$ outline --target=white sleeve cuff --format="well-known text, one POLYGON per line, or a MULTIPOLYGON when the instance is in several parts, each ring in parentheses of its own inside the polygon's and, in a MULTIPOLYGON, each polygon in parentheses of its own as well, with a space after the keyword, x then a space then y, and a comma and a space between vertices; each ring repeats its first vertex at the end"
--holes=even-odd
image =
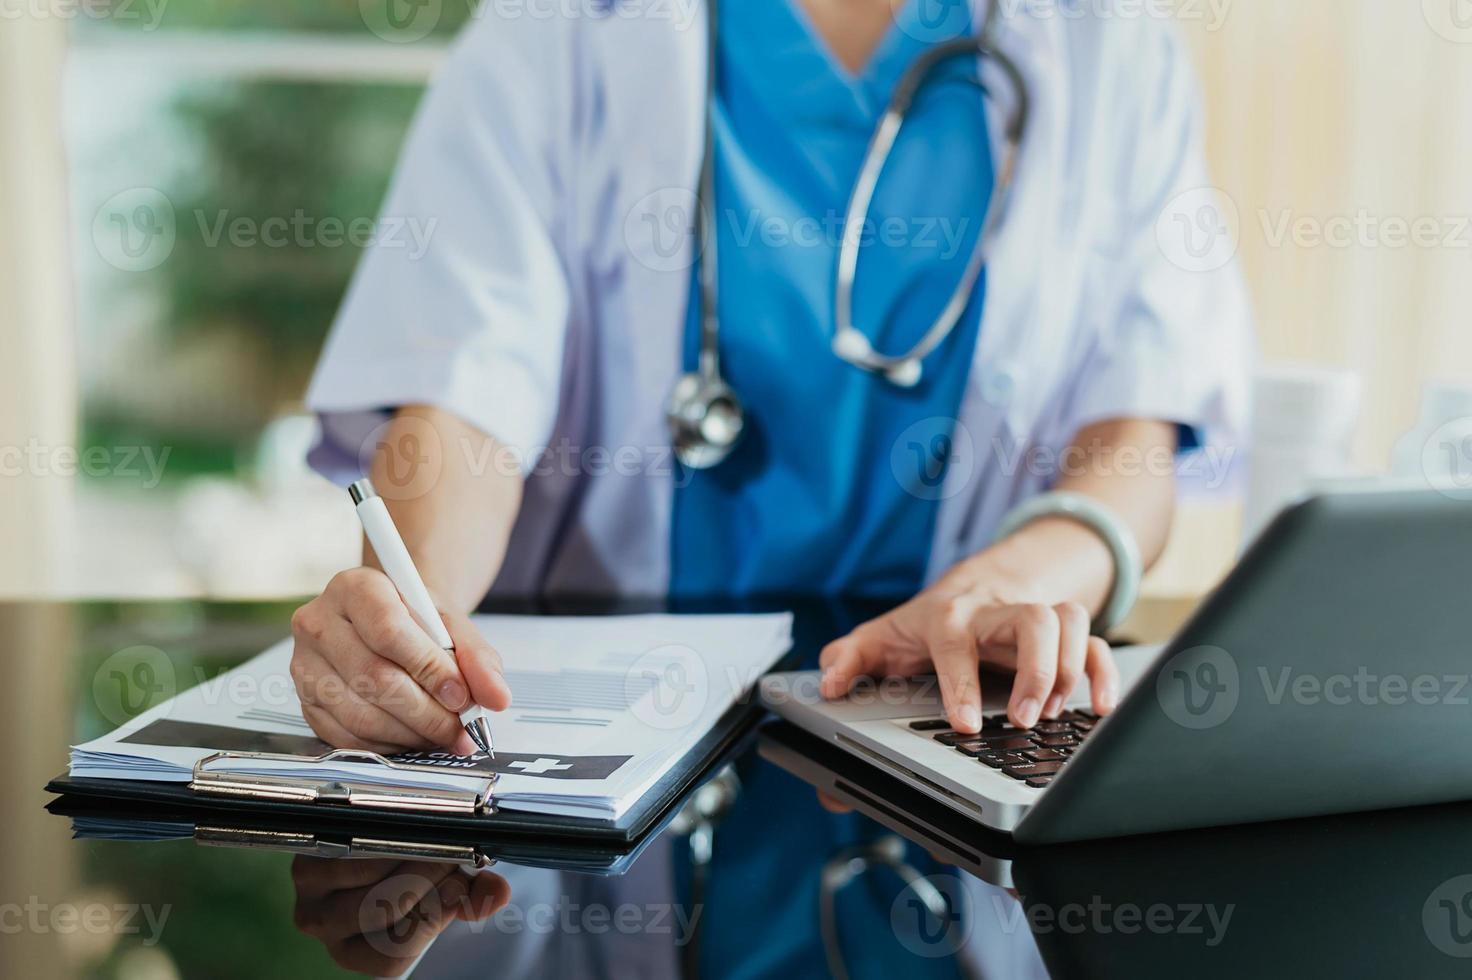
POLYGON ((482 358, 465 353, 453 358, 426 358, 416 361, 369 361, 331 360, 313 384, 307 406, 318 414, 322 430, 320 441, 308 457, 312 466, 329 479, 342 485, 362 476, 371 461, 373 435, 391 411, 407 404, 427 404, 452 414, 495 439, 502 447, 493 464, 506 467, 508 458, 524 477, 545 447, 555 420, 556 389, 534 378, 535 373, 503 351, 497 358, 482 358))

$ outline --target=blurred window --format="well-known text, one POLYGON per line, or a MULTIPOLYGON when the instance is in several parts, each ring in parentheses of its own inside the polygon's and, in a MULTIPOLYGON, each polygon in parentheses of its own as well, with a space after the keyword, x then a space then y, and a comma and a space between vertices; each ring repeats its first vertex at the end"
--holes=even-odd
MULTIPOLYGON (((101 464, 79 468, 80 530, 85 546, 103 553, 80 563, 89 569, 127 552, 119 567, 145 568, 203 552, 200 542, 179 540, 179 515, 200 480, 240 484, 246 490, 263 469, 278 478, 292 461, 261 459, 261 448, 296 447, 300 439, 261 439, 273 421, 296 414, 314 361, 362 247, 379 231, 378 210, 416 101, 456 30, 473 14, 468 0, 344 0, 259 4, 204 0, 53 0, 51 15, 71 19, 64 120, 70 173, 81 411, 78 456, 101 464), (155 561, 136 549, 158 549, 155 561)), ((202 569, 157 573, 157 591, 195 590, 202 569)), ((115 591, 101 571, 101 581, 80 584, 115 591)), ((292 592, 290 570, 275 573, 292 592)))

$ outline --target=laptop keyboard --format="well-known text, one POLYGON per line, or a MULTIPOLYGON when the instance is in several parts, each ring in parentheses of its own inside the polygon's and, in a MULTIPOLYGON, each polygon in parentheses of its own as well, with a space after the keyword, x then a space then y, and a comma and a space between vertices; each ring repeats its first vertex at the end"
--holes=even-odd
POLYGON ((1090 711, 1069 709, 1065 711, 1055 720, 1041 720, 1032 729, 1019 729, 1008 723, 1005 713, 985 716, 980 734, 967 734, 954 731, 946 719, 928 719, 911 722, 908 727, 918 734, 927 736, 993 769, 1036 788, 1045 788, 1091 732, 1100 719, 1090 711))

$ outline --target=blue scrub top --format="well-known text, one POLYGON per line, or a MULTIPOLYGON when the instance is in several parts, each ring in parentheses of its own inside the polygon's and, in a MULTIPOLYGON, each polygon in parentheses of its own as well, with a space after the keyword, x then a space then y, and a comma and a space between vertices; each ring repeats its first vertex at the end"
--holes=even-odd
MULTIPOLYGON (((925 48, 971 31, 966 0, 910 0, 864 70, 853 75, 835 61, 795 0, 724 0, 719 6, 715 189, 723 372, 746 404, 747 430, 735 454, 714 470, 679 474, 672 525, 672 593, 683 596, 792 592, 894 596, 912 593, 922 586, 936 514, 935 487, 949 454, 944 448, 962 397, 979 332, 984 279, 950 338, 926 359, 923 383, 907 391, 848 365, 832 354, 835 269, 847 201, 870 137, 901 74, 925 48)), ((930 326, 956 287, 981 229, 994 177, 979 89, 957 79, 974 75, 974 65, 957 60, 931 79, 913 108, 880 182, 865 232, 854 299, 854 322, 883 353, 906 352, 930 326)), ((827 967, 817 925, 822 863, 840 847, 879 836, 881 829, 863 818, 820 811, 809 786, 750 758, 742 764, 743 795, 716 833, 700 951, 702 976, 822 976, 827 967)), ((892 913, 903 886, 892 873, 868 874, 840 897, 839 919, 846 964, 854 977, 955 975, 950 959, 927 959, 907 950, 892 913)), ((698 351, 699 297, 693 287, 684 361, 693 369, 698 351)), ((928 871, 933 862, 911 848, 911 862, 928 871)), ((688 866, 679 874, 688 897, 688 866)))
MULTIPOLYGON (((868 596, 912 593, 923 581, 938 504, 934 491, 950 454, 947 448, 977 342, 985 283, 980 281, 956 329, 925 361, 921 385, 906 390, 841 361, 833 352, 835 270, 848 198, 872 134, 901 75, 925 48, 971 31, 967 0, 909 0, 866 67, 855 76, 836 61, 796 0, 727 0, 719 4, 714 215, 720 276, 720 352, 724 374, 745 404, 747 423, 742 442, 727 461, 710 471, 679 473, 672 524, 671 587, 676 595, 745 595, 785 591, 868 596)), ((955 290, 981 230, 994 179, 985 114, 972 59, 959 58, 937 70, 916 100, 878 185, 863 234, 853 304, 854 325, 883 353, 906 353, 928 329, 955 290)), ((699 291, 693 289, 684 360, 693 369, 698 351, 699 291)))

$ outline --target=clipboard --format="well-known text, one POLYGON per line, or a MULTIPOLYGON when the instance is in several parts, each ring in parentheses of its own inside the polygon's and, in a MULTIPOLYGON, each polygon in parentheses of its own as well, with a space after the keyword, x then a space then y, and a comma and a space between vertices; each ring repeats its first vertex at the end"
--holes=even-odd
POLYGON ((631 845, 664 818, 672 816, 680 801, 721 761, 738 750, 765 713, 755 698, 733 705, 681 760, 617 820, 551 815, 496 808, 493 779, 488 778, 485 790, 466 792, 418 788, 401 790, 384 786, 222 772, 216 764, 233 757, 283 758, 303 763, 343 756, 369 757, 391 767, 415 768, 358 750, 336 750, 316 759, 255 753, 215 753, 197 762, 191 782, 74 778, 64 772, 45 785, 48 792, 74 798, 161 805, 204 812, 266 814, 312 821, 327 812, 363 828, 407 828, 470 832, 492 842, 527 840, 631 845))
POLYGON ((188 840, 205 847, 272 851, 331 859, 390 859, 482 868, 505 864, 600 876, 623 875, 678 813, 686 801, 704 782, 703 778, 693 783, 672 807, 632 842, 548 841, 528 839, 494 840, 491 835, 436 826, 364 826, 354 812, 338 807, 319 807, 310 818, 275 812, 240 811, 230 812, 158 801, 121 801, 69 794, 57 797, 45 806, 50 814, 71 819, 74 838, 142 844, 188 840))
POLYGON ((459 791, 430 788, 405 788, 340 780, 317 782, 275 775, 255 775, 211 768, 216 763, 245 759, 306 764, 316 764, 345 760, 365 761, 377 765, 402 771, 422 771, 430 768, 392 760, 378 753, 356 749, 334 749, 312 758, 265 752, 224 751, 208 755, 195 764, 188 788, 196 794, 242 799, 340 805, 422 813, 460 814, 472 816, 495 813, 493 789, 501 774, 493 773, 486 777, 484 790, 459 791))

